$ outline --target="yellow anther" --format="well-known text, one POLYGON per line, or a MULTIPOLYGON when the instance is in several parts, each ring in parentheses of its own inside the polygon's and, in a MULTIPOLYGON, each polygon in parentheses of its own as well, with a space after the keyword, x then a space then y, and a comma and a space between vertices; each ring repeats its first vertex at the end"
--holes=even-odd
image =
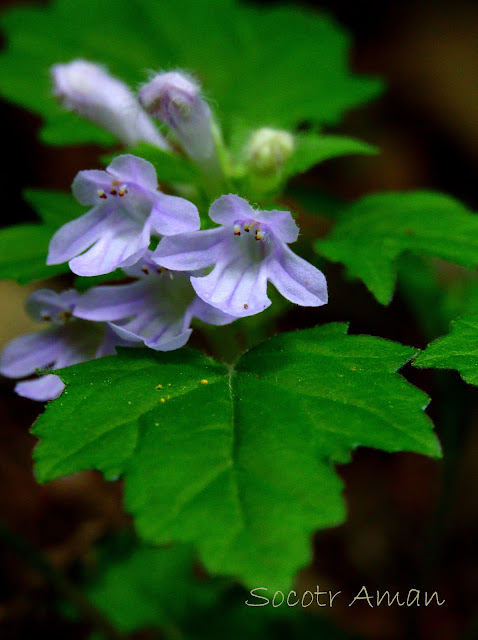
POLYGON ((160 401, 161 403, 165 403, 165 399, 163 398, 161 398, 160 401))
POLYGON ((203 385, 207 385, 208 384, 208 380, 207 379, 203 379, 199 382, 203 385))
POLYGON ((162 384, 158 384, 155 388, 157 390, 163 389, 162 388, 162 384))

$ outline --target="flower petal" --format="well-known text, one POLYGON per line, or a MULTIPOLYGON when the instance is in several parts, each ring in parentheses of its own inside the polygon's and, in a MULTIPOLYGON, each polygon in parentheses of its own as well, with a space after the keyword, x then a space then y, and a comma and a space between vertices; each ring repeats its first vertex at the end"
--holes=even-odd
POLYGON ((192 277, 191 282, 196 293, 202 300, 226 313, 236 317, 243 317, 260 313, 272 303, 267 296, 267 260, 259 262, 251 262, 246 255, 241 252, 236 243, 224 243, 223 254, 211 273, 204 277, 192 277))
POLYGON ((88 290, 80 299, 75 309, 75 317, 96 321, 111 321, 126 318, 137 314, 138 310, 141 306, 144 295, 145 287, 145 283, 141 281, 130 284, 111 286, 106 286, 94 287, 88 290))
POLYGON ((109 273, 122 266, 129 266, 136 263, 148 248, 150 240, 150 230, 147 224, 142 230, 134 220, 118 216, 111 218, 112 228, 108 228, 97 242, 87 251, 69 262, 70 269, 77 275, 88 276, 100 275, 109 273))
POLYGON ((206 303, 200 298, 197 295, 190 307, 190 310, 193 316, 205 323, 217 326, 222 326, 231 323, 237 319, 236 317, 228 314, 206 303))
POLYGON ((108 220, 111 209, 99 206, 94 208, 89 212, 82 216, 69 222, 60 228, 53 236, 50 242, 47 260, 48 265, 63 263, 80 254, 87 249, 99 239, 104 231, 108 228, 108 220))
POLYGON ((153 254, 154 261, 161 266, 172 270, 185 271, 192 271, 209 266, 214 263, 222 242, 227 236, 229 232, 228 229, 220 228, 181 234, 176 236, 164 237, 153 254))
POLYGON ((64 320, 61 316, 62 312, 67 311, 73 312, 76 303, 80 297, 80 293, 73 289, 66 290, 60 293, 49 289, 40 289, 33 292, 28 298, 25 304, 25 307, 29 315, 36 320, 41 321, 46 319, 45 316, 49 316, 49 319, 53 321, 64 320))
POLYGON ((274 258, 269 261, 267 271, 268 278, 281 294, 293 303, 304 306, 320 306, 326 304, 328 299, 326 279, 322 272, 290 250, 290 248, 284 245, 276 250, 274 258))
POLYGON ((209 211, 209 217, 216 223, 227 226, 232 226, 236 220, 245 220, 256 219, 256 212, 250 204, 244 199, 234 194, 222 195, 211 204, 209 211))
POLYGON ((36 369, 43 369, 55 363, 61 349, 61 345, 59 342, 59 329, 50 329, 45 331, 30 334, 18 337, 7 344, 2 353, 0 359, 0 373, 6 377, 17 378, 24 377, 35 373, 36 369))
POLYGON ((134 183, 145 189, 155 191, 158 185, 156 171, 154 167, 149 161, 131 154, 125 154, 115 157, 107 168, 107 172, 112 176, 120 181, 134 183))
POLYGON ((154 201, 153 209, 149 219, 152 228, 161 235, 167 236, 196 231, 200 228, 200 222, 199 213, 196 206, 186 199, 161 193, 156 193, 154 201))
POLYGON ((98 192, 105 191, 105 195, 109 190, 111 183, 111 178, 106 171, 100 170, 84 170, 77 173, 71 187, 74 196, 81 205, 96 205, 100 203, 98 192))
POLYGON ((255 212, 255 218, 258 222, 262 222, 269 227, 277 238, 286 243, 291 243, 297 240, 299 233, 299 229, 294 219, 289 211, 273 210, 264 210, 255 212))
POLYGON ((65 386, 61 380, 57 375, 47 374, 33 380, 24 381, 16 384, 15 389, 16 393, 21 396, 36 401, 44 402, 52 400, 60 396, 65 386))

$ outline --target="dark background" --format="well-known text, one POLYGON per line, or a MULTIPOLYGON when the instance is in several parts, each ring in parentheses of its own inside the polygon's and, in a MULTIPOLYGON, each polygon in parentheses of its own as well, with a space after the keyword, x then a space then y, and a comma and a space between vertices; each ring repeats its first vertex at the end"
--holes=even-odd
MULTIPOLYGON (((406 376, 434 397, 430 409, 446 452, 442 463, 411 454, 388 455, 365 449, 355 453, 353 463, 342 469, 350 515, 346 525, 316 535, 314 565, 300 576, 301 586, 342 591, 345 595, 329 613, 337 626, 373 640, 452 640, 478 637, 478 560, 477 556, 478 472, 477 392, 453 374, 405 369, 406 376), (406 594, 411 588, 437 590, 446 605, 416 608, 346 606, 363 584, 373 593, 378 589, 406 594)), ((478 119, 478 6, 477 2, 328 0, 301 4, 328 11, 354 35, 353 70, 385 77, 390 88, 381 100, 347 115, 339 131, 378 145, 383 154, 372 158, 343 159, 326 163, 300 179, 302 185, 350 199, 375 190, 431 188, 452 194, 477 211, 478 119)), ((121 486, 105 483, 97 473, 83 473, 40 487, 33 480, 30 457, 34 441, 27 431, 40 410, 37 404, 14 396, 11 381, 0 381, 0 516, 12 530, 40 549, 54 566, 71 575, 77 565, 88 562, 94 543, 128 523, 121 509, 121 486)), ((21 200, 21 191, 28 186, 67 189, 77 171, 97 164, 98 147, 64 149, 41 146, 37 141, 39 118, 7 104, 0 103, 3 161, 0 182, 4 225, 34 219, 34 212, 21 200)), ((7 546, 0 553, 0 638, 27 638, 43 632, 51 638, 84 637, 85 627, 63 622, 51 607, 52 591, 41 576, 7 546)), ((342 283, 339 269, 330 265, 330 284, 346 287, 341 301, 331 301, 322 320, 351 320, 353 330, 396 339, 418 347, 426 345, 426 335, 404 300, 398 294, 389 308, 379 307, 360 283, 342 283)), ((27 289, 0 282, 0 345, 33 325, 20 310, 27 289)), ((298 311, 283 325, 308 326, 311 321, 306 312, 298 311)), ((457 268, 443 266, 443 277, 453 280, 457 268)), ((2 2, 1 10, 15 2, 2 2)))

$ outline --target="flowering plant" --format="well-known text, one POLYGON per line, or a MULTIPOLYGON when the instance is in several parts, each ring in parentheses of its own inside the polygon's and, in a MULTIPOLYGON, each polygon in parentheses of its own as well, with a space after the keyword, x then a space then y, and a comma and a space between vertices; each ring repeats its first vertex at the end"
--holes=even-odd
MULTIPOLYGON (((478 223, 475 215, 452 197, 429 191, 373 194, 347 204, 318 199, 307 214, 307 193, 289 188, 291 179, 319 163, 346 155, 374 155, 379 149, 357 139, 325 133, 323 126, 336 124, 345 110, 372 99, 382 89, 380 80, 353 75, 347 70, 341 30, 327 19, 286 8, 264 11, 212 0, 165 2, 167 18, 158 29, 157 59, 152 59, 139 29, 134 30, 138 67, 119 50, 90 43, 103 42, 101 20, 106 5, 82 0, 97 18, 88 28, 90 45, 53 44, 52 33, 75 30, 66 18, 73 11, 66 0, 59 0, 50 8, 37 11, 22 9, 25 24, 43 42, 46 54, 37 65, 50 68, 49 84, 33 67, 25 72, 39 95, 7 82, 8 70, 22 56, 22 39, 12 25, 0 85, 6 96, 44 115, 43 140, 58 144, 94 142, 106 145, 113 136, 120 148, 71 176, 73 194, 36 190, 26 193, 43 222, 7 228, 0 237, 0 276, 24 283, 52 279, 27 297, 26 311, 48 328, 11 340, 0 356, 0 374, 14 380, 17 395, 48 404, 32 428, 39 441, 34 452, 36 479, 46 482, 84 470, 99 469, 108 480, 125 479, 125 510, 134 517, 135 536, 125 575, 140 573, 144 562, 181 579, 181 587, 206 616, 220 591, 214 583, 207 598, 197 597, 190 570, 195 553, 209 575, 232 577, 249 588, 290 589, 297 572, 310 561, 312 533, 342 523, 346 517, 343 484, 334 466, 349 463, 351 454, 359 445, 389 452, 409 451, 439 459, 442 449, 425 412, 430 398, 397 372, 408 362, 418 367, 457 368, 466 381, 476 385, 476 358, 464 344, 477 338, 477 315, 471 312, 455 324, 451 334, 422 351, 379 336, 349 334, 342 313, 327 308, 349 284, 330 264, 342 262, 350 276, 362 281, 379 304, 389 305, 396 287, 406 286, 408 271, 397 264, 402 254, 439 258, 470 270, 478 265, 478 223), (214 33, 225 31, 216 43, 211 35, 210 55, 195 55, 188 42, 191 14, 200 22, 213 6, 216 12, 214 33), (290 65, 278 33, 286 23, 301 42, 290 65), (300 57, 315 46, 308 34, 308 23, 322 33, 325 42, 319 56, 300 57), (260 70, 273 52, 286 81, 260 70), (27 246, 20 271, 9 247, 12 239, 27 246), (309 221, 320 213, 326 221, 319 232, 309 221), (118 77, 142 79, 137 92, 118 77), (166 65, 171 66, 147 77, 144 67, 166 65), (183 17, 186 30, 171 26, 183 17), (294 73, 311 64, 299 81, 294 73)), ((107 569, 106 583, 89 594, 120 631, 129 632, 148 624, 161 628, 185 615, 172 607, 163 584, 156 594, 167 614, 149 620, 108 610, 108 594, 114 579, 107 569)), ((116 5, 110 6, 120 33, 130 34, 116 5)), ((143 2, 150 17, 157 17, 161 11, 149 0, 143 2)), ((115 637, 108 622, 98 630, 115 637)), ((129 3, 121 0, 121 8, 129 16, 129 3)))

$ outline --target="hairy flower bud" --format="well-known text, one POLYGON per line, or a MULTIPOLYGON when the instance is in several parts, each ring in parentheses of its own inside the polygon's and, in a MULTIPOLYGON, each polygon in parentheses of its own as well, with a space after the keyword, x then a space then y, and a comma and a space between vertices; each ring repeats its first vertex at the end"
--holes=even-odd
POLYGON ((159 73, 141 88, 138 99, 145 110, 169 126, 175 133, 184 151, 205 170, 216 169, 219 165, 213 133, 214 125, 211 111, 208 104, 201 96, 199 84, 191 77, 181 72, 173 72, 159 73))
POLYGON ((250 140, 247 151, 248 161, 251 167, 258 172, 268 174, 280 172, 287 161, 291 156, 294 150, 294 138, 289 132, 265 127, 255 131, 250 140))
POLYGON ((134 95, 124 83, 110 75, 102 66, 82 60, 76 60, 66 64, 57 64, 52 67, 51 72, 54 85, 53 90, 55 95, 59 97, 64 107, 102 127, 114 135, 125 145, 132 146, 141 141, 146 142, 163 149, 168 147, 167 143, 158 131, 149 117, 138 103, 134 95))

